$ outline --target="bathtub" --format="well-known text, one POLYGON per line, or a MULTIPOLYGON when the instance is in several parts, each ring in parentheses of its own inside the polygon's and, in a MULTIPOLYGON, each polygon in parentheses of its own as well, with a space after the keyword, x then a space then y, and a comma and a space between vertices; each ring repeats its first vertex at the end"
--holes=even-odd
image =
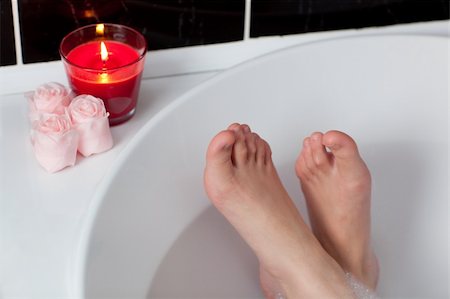
POLYGON ((79 298, 262 298, 258 280, 258 263, 251 251, 226 221, 211 205, 204 192, 202 182, 205 152, 210 138, 233 122, 247 123, 271 144, 274 160, 282 180, 303 215, 307 219, 305 204, 294 170, 294 163, 300 149, 302 139, 314 131, 343 130, 355 138, 373 176, 373 196, 372 205, 373 245, 380 261, 381 271, 378 293, 382 298, 448 298, 448 238, 448 84, 448 40, 444 38, 413 36, 373 36, 331 40, 286 49, 248 62, 218 75, 179 98, 147 123, 122 153, 101 184, 83 223, 83 230, 75 253, 71 283, 72 294, 79 298))

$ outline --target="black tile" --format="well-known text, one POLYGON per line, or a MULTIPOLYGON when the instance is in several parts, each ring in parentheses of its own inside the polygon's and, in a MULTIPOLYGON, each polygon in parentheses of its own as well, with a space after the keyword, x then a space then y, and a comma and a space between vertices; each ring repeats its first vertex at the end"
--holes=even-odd
POLYGON ((99 0, 19 0, 20 19, 22 28, 23 59, 25 63, 54 60, 59 59, 58 48, 61 39, 68 33, 78 27, 94 23, 115 23, 127 25, 136 29, 146 36, 150 50, 234 41, 243 39, 245 0, 99 0))
POLYGON ((280 35, 320 31, 378 26, 425 21, 449 19, 449 0, 372 0, 368 1, 360 0, 252 0, 251 23, 251 37, 274 35, 280 35))
POLYGON ((1 35, 0 50, 0 66, 12 65, 16 64, 15 44, 13 24, 12 9, 10 0, 0 0, 0 31, 1 35))
POLYGON ((160 49, 184 46, 226 42, 239 40, 243 40, 245 0, 228 0, 178 1, 140 1, 129 1, 128 8, 129 13, 134 18, 130 23, 142 30, 149 42, 149 49, 160 49))

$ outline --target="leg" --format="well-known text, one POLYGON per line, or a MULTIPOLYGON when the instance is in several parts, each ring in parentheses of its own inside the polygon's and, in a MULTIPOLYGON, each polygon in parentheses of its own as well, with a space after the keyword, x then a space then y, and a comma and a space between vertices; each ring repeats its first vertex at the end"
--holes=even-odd
POLYGON ((305 196, 313 232, 324 248, 341 266, 344 270, 349 272, 359 280, 369 287, 375 289, 378 278, 378 264, 370 244, 370 215, 371 179, 369 171, 359 154, 356 144, 352 138, 342 132, 331 131, 325 134, 315 133, 305 139, 302 150, 296 162, 296 173, 300 180, 302 189, 305 196))
POLYGON ((289 298, 352 298, 353 294, 346 283, 344 273, 337 263, 327 254, 307 226, 281 183, 272 161, 270 148, 266 142, 244 125, 234 124, 214 137, 208 148, 204 180, 206 192, 214 205, 236 229, 256 254, 260 262, 262 287, 269 299, 280 292, 289 298))

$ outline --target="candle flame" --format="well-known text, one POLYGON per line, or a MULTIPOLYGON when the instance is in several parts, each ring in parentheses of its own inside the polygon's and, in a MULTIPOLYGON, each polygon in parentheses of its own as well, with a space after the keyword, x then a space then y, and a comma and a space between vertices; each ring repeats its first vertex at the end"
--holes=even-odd
POLYGON ((104 24, 97 24, 96 27, 96 31, 97 35, 103 35, 104 33, 104 24))
POLYGON ((102 40, 101 45, 101 49, 100 53, 102 61, 105 62, 108 60, 108 51, 106 47, 106 46, 102 40))

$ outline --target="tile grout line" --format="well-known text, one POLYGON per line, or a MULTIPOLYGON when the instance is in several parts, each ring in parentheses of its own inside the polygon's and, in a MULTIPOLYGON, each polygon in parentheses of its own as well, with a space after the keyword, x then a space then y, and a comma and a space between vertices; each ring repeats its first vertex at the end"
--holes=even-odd
POLYGON ((253 0, 245 0, 244 19, 244 33, 243 40, 245 41, 250 39, 250 35, 251 17, 251 1, 253 0))
POLYGON ((11 0, 12 11, 13 21, 14 33, 15 45, 16 61, 16 65, 23 65, 22 51, 21 36, 19 17, 18 0, 11 0))

